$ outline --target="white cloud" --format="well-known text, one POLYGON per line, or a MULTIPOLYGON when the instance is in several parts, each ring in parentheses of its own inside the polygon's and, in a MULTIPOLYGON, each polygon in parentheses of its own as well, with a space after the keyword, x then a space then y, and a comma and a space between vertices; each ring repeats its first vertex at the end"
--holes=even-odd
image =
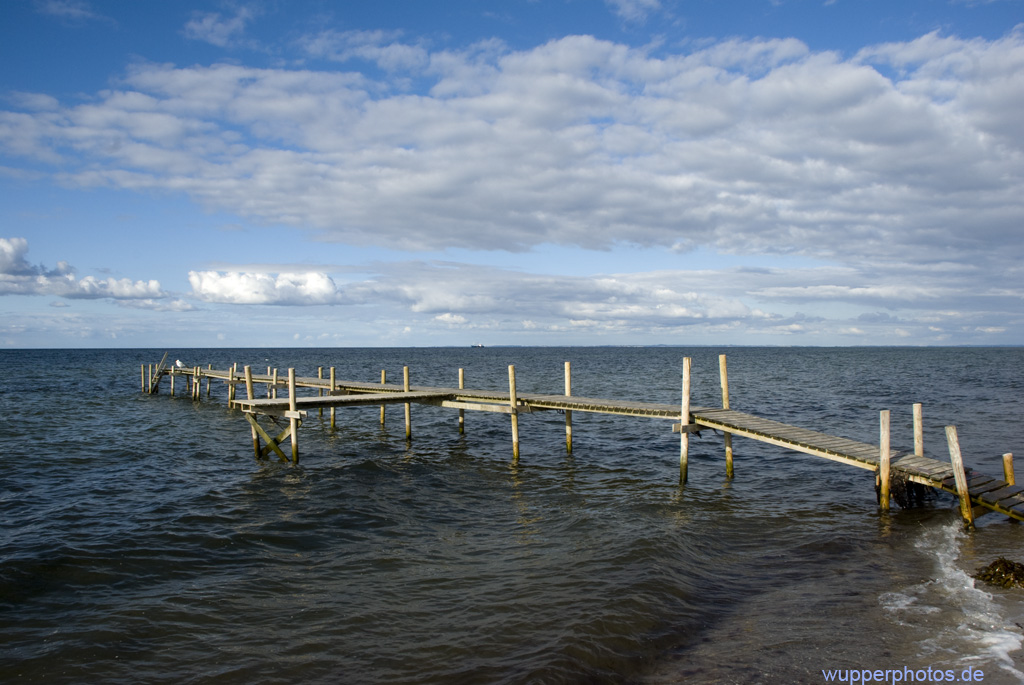
POLYGON ((299 273, 283 273, 276 275, 257 273, 202 271, 189 271, 189 279, 194 295, 203 301, 230 304, 285 305, 316 305, 341 303, 344 299, 332 279, 326 274, 313 272, 299 273))
POLYGON ((647 18, 649 14, 661 8, 660 0, 606 0, 606 2, 615 12, 619 16, 629 22, 636 23, 643 23, 647 18))
POLYGON ((333 30, 326 30, 315 35, 303 37, 299 42, 301 48, 311 56, 342 62, 357 59, 369 61, 390 72, 424 68, 429 64, 430 56, 425 48, 400 42, 401 32, 369 31, 356 30, 340 32, 333 30))
POLYGON ((193 294, 203 301, 225 305, 332 305, 345 307, 343 317, 373 331, 411 318, 423 334, 468 329, 514 335, 534 331, 544 340, 563 341, 557 337, 582 328, 595 336, 590 342, 622 336, 664 336, 669 339, 726 335, 748 341, 798 335, 810 342, 862 334, 879 343, 901 344, 909 336, 919 342, 938 342, 935 332, 964 331, 1003 339, 1022 329, 1024 315, 1009 319, 1002 312, 1018 311, 1024 289, 971 289, 975 269, 948 264, 945 268, 904 265, 898 270, 843 267, 661 270, 580 276, 529 273, 516 270, 448 262, 377 263, 370 277, 338 285, 327 271, 266 273, 267 265, 256 271, 191 272, 193 294), (1004 321, 1000 332, 989 321, 1004 321))
POLYGON ((106 19, 94 11, 90 3, 80 0, 35 0, 34 4, 38 12, 65 20, 78 21, 101 19, 106 19))
MULTIPOLYGON (((727 251, 803 254, 846 261, 935 260, 952 255, 1005 264, 1024 256, 1022 241, 1012 239, 1024 207, 1024 169, 1019 112, 1024 101, 1024 35, 1012 33, 996 42, 933 37, 864 51, 854 59, 810 51, 798 41, 725 41, 685 54, 660 55, 587 37, 569 37, 517 53, 494 45, 457 54, 404 45, 415 58, 389 60, 388 66, 435 85, 423 94, 408 93, 394 81, 372 81, 360 74, 218 65, 211 67, 135 66, 120 90, 101 93, 95 102, 54 111, 47 100, 45 110, 0 112, 0 140, 9 154, 62 163, 62 182, 185 192, 212 210, 232 212, 253 221, 310 228, 329 240, 415 249, 465 248, 522 250, 543 242, 601 248, 620 242, 681 247, 705 244, 727 251)), ((402 46, 394 35, 362 33, 314 37, 306 48, 339 58, 384 59, 381 49, 402 46)))
POLYGON ((159 299, 145 298, 143 299, 133 299, 119 300, 118 303, 122 306, 137 309, 168 312, 187 312, 196 310, 196 307, 190 303, 182 299, 159 299))
POLYGON ((447 324, 451 326, 460 326, 467 323, 467 319, 463 316, 447 312, 433 318, 440 323, 447 324))
POLYGON ((183 33, 187 39, 204 41, 219 47, 230 47, 239 43, 244 35, 247 24, 255 18, 256 12, 252 7, 238 6, 233 16, 224 16, 218 12, 195 12, 192 19, 185 25, 183 33))
POLYGON ((60 261, 55 269, 48 270, 41 266, 32 265, 27 261, 28 243, 25 238, 0 238, 0 295, 54 295, 72 299, 146 300, 167 298, 157 280, 135 281, 126 278, 118 279, 110 277, 104 279, 88 276, 80 279, 75 276, 73 268, 66 262, 60 261))
MULTIPOLYGON (((380 267, 381 277, 339 286, 325 269, 252 273, 243 268, 189 273, 194 296, 211 304, 366 304, 398 308, 431 326, 492 325, 550 331, 582 324, 614 330, 747 325, 773 333, 809 334, 844 318, 846 330, 919 332, 927 317, 945 335, 951 320, 936 311, 944 302, 980 334, 1020 308, 1024 202, 1024 33, 1018 30, 992 41, 929 34, 913 41, 868 47, 852 58, 812 50, 797 40, 726 40, 675 53, 574 35, 520 52, 492 40, 461 51, 435 50, 387 32, 323 32, 299 41, 305 56, 344 62, 346 70, 136 64, 114 88, 77 105, 63 105, 45 94, 20 93, 0 115, 0 143, 11 174, 17 157, 34 173, 50 164, 62 184, 185 193, 209 210, 233 213, 239 220, 304 229, 325 241, 413 250, 519 250, 550 244, 602 249, 631 244, 674 249, 689 271, 576 278, 423 263, 380 267), (700 245, 721 253, 811 256, 830 267, 785 272, 703 271, 693 261, 700 245), (380 67, 359 74, 360 60, 380 67), (886 311, 895 318, 856 319, 886 311)), ((45 291, 28 276, 82 295, 162 300, 147 282, 76 279, 26 264, 23 250, 11 242, 2 258, 5 291, 45 291)), ((197 17, 192 36, 228 42, 241 36, 250 15, 197 17)), ((619 3, 621 11, 657 11, 655 3, 619 3)))

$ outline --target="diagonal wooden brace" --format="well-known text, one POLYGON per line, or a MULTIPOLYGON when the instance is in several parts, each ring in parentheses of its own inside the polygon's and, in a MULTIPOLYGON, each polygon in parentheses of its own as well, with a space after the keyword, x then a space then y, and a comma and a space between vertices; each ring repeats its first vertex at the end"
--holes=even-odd
POLYGON ((252 414, 246 412, 245 416, 259 436, 266 442, 266 446, 262 447, 259 456, 264 457, 268 455, 272 451, 277 453, 281 461, 291 461, 278 445, 290 436, 291 432, 291 425, 287 427, 273 439, 258 423, 256 417, 252 414))

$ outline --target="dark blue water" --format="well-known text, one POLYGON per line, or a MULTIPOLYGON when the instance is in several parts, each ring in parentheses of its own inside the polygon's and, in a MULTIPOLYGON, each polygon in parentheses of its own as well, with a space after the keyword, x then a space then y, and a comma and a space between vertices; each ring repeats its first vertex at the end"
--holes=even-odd
MULTIPOLYGON (((413 405, 413 441, 406 443, 401 409, 391 407, 382 429, 377 407, 339 410, 336 430, 314 412, 300 428, 300 465, 253 458, 248 423, 227 406, 223 383, 197 404, 183 396, 141 394, 140 364, 157 362, 164 350, 0 351, 0 428, 5 439, 0 472, 0 682, 491 683, 823 682, 822 669, 983 669, 986 683, 1020 683, 1024 669, 1022 592, 977 586, 967 573, 1001 555, 1024 561, 1022 526, 988 515, 973 533, 961 532, 953 499, 942 494, 919 509, 878 512, 871 473, 736 437, 736 478, 726 480, 721 438, 707 433, 692 441, 688 484, 678 485, 679 439, 668 422, 575 413, 573 455, 564 452, 564 417, 553 412, 520 416, 522 458, 513 465, 508 416, 467 411, 465 435, 459 435, 454 410, 413 405)), ((924 403, 926 452, 947 460, 944 426, 956 424, 968 466, 999 475, 1004 451, 1024 455, 1024 349, 734 348, 728 351, 732 408, 869 442, 877 440, 879 410, 891 409, 894 447, 911 446, 911 404, 924 403)), ((515 364, 519 392, 563 392, 563 362, 572 361, 574 395, 678 403, 682 358, 693 357, 693 404, 719 404, 717 348, 559 348, 331 349, 169 350, 188 364, 296 368, 300 376, 334 365, 339 379, 377 381, 383 367, 394 382, 408 364, 413 384, 453 386, 464 367, 467 387, 506 389, 508 364, 515 364)))

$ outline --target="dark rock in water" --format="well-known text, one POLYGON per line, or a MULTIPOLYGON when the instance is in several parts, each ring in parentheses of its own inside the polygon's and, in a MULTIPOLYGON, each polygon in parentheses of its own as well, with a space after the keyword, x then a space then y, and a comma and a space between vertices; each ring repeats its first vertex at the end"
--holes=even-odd
POLYGON ((979 568, 974 577, 1005 588, 1018 587, 1024 588, 1024 564, 1011 561, 1001 557, 987 566, 979 568))

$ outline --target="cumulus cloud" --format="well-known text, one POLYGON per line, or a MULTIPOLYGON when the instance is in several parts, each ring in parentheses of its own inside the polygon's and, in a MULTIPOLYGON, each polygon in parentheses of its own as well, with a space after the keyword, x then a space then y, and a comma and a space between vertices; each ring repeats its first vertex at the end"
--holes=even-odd
POLYGON ((515 270, 487 268, 468 264, 429 262, 378 264, 378 273, 367 280, 347 283, 341 289, 326 272, 284 273, 194 271, 189 274, 194 296, 206 302, 233 305, 369 305, 370 310, 383 317, 385 312, 407 318, 410 314, 447 328, 523 328, 523 320, 531 323, 525 327, 540 330, 562 330, 586 320, 595 328, 621 330, 684 327, 698 322, 712 324, 766 316, 745 304, 737 297, 701 293, 700 276, 683 272, 662 272, 580 277, 530 274, 515 270))
POLYGON ((375 327, 383 321, 418 321, 418 329, 501 331, 505 336, 527 331, 546 337, 585 329, 596 340, 622 334, 694 339, 698 335, 758 336, 760 342, 775 336, 804 337, 847 335, 857 328, 876 340, 899 344, 905 337, 936 342, 953 329, 978 333, 970 339, 980 342, 1024 324, 1024 316, 1000 317, 993 312, 1019 310, 1024 288, 972 290, 971 269, 922 268, 904 264, 905 272, 827 267, 788 269, 700 268, 576 276, 532 273, 461 263, 416 261, 378 264, 372 277, 336 286, 327 273, 304 274, 304 281, 328 284, 315 295, 300 295, 291 283, 295 276, 238 272, 216 273, 211 284, 192 283, 198 296, 211 302, 257 304, 301 304, 364 305, 345 309, 345 320, 367 316, 375 327), (985 322, 1000 318, 1010 325, 1002 328, 985 322), (917 284, 911 291, 903 288, 908 277, 917 284))
MULTIPOLYGON (((1024 174, 1024 31, 1017 29, 994 41, 930 34, 911 41, 867 47, 854 56, 815 51, 797 40, 725 40, 677 51, 570 36, 522 51, 491 40, 460 50, 436 50, 389 32, 320 32, 297 41, 305 57, 336 61, 348 71, 215 64, 211 66, 134 65, 115 87, 79 104, 62 104, 46 94, 18 93, 0 115, 0 147, 7 160, 28 159, 33 174, 50 165, 62 184, 184 193, 211 211, 230 212, 248 221, 308 230, 320 240, 412 250, 529 250, 544 243, 606 250, 627 244, 673 249, 684 259, 702 245, 722 253, 808 256, 831 265, 821 269, 704 272, 699 270, 573 278, 420 263, 381 268, 382 277, 339 285, 328 272, 282 269, 276 274, 197 270, 188 274, 195 298, 219 304, 322 305, 369 304, 401 308, 441 326, 513 325, 526 328, 732 326, 741 321, 794 336, 821 326, 826 307, 849 309, 847 330, 900 326, 903 332, 927 325, 942 330, 955 315, 983 333, 1020 308, 1024 174), (866 312, 891 312, 899 321, 856 318, 866 312)), ((11 242, 0 255, 5 292, 64 288, 79 295, 161 300, 147 282, 75 279, 66 265, 48 271, 26 263, 23 248, 11 242)), ((196 15, 191 30, 193 38, 228 43, 241 35, 250 16, 196 15)), ((622 15, 658 11, 657 2, 614 2, 622 15)))
POLYGON ((54 295, 72 299, 86 299, 143 300, 162 299, 168 297, 157 280, 135 281, 126 278, 118 279, 110 277, 104 279, 88 276, 80 279, 75 276, 73 268, 66 262, 60 261, 54 269, 47 269, 41 265, 32 265, 27 261, 28 243, 25 238, 0 238, 0 295, 54 295))
POLYGON ((309 305, 340 304, 344 300, 333 279, 326 274, 318 272, 269 274, 258 273, 205 271, 189 271, 189 280, 195 296, 204 301, 228 304, 278 305, 309 305))
POLYGON ((1024 243, 1013 239, 1024 211, 1024 132, 1019 115, 1024 99, 1024 36, 1017 30, 994 42, 928 34, 916 41, 867 48, 852 58, 812 51, 796 40, 729 40, 683 53, 660 53, 583 36, 568 37, 518 52, 493 42, 458 51, 430 51, 381 32, 322 33, 303 40, 306 53, 332 59, 374 61, 392 75, 378 80, 357 72, 253 68, 235 65, 193 66, 139 65, 126 74, 121 89, 99 93, 94 102, 58 108, 44 97, 21 96, 32 107, 0 113, 0 144, 6 153, 59 165, 62 183, 182 191, 211 210, 232 212, 251 221, 313 229, 321 239, 419 250, 451 248, 525 250, 542 242, 602 249, 623 242, 685 250, 704 243, 723 251, 809 255, 844 262, 939 261, 953 254, 1001 266, 1024 257, 1024 243))

